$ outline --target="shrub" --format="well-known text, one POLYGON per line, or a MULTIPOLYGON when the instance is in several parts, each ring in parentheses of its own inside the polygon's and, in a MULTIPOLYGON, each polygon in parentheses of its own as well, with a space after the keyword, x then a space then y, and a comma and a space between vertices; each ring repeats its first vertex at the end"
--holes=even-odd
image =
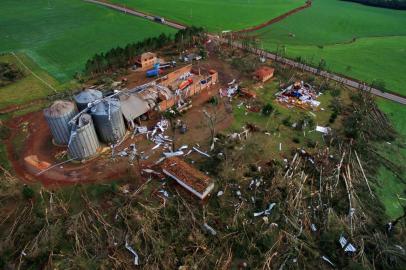
POLYGON ((25 199, 30 199, 34 198, 35 192, 31 187, 25 185, 22 190, 22 194, 25 199))
POLYGON ((288 127, 290 127, 292 125, 290 116, 288 117, 287 117, 282 120, 282 124, 288 127))
POLYGON ((292 141, 297 144, 300 143, 300 139, 298 137, 294 137, 293 139, 292 137, 292 141))
POLYGON ((272 105, 269 103, 265 105, 264 105, 262 109, 262 114, 265 116, 270 116, 272 113, 274 109, 272 105))
POLYGON ((331 90, 331 94, 333 97, 337 97, 340 96, 341 92, 342 91, 338 88, 335 88, 331 90))
POLYGON ((307 140, 306 145, 310 148, 315 148, 317 143, 315 142, 317 141, 312 140, 308 139, 310 140, 307 140))
POLYGON ((382 91, 385 91, 386 89, 386 85, 385 81, 378 79, 376 79, 372 81, 371 86, 372 87, 382 91))
POLYGON ((0 139, 3 140, 8 139, 10 135, 10 133, 11 133, 9 128, 4 125, 3 126, 0 122, 0 139))
POLYGON ((338 115, 337 112, 334 111, 331 115, 329 119, 329 123, 333 124, 335 121, 338 115))

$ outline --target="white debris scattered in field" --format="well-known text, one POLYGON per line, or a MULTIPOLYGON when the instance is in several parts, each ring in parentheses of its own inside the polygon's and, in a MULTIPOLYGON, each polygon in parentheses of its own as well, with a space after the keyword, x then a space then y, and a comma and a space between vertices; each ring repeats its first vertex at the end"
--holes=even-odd
POLYGON ((210 234, 214 236, 218 234, 217 233, 211 226, 206 223, 204 223, 203 226, 210 234))
POLYGON ((346 252, 350 252, 351 253, 356 252, 356 248, 350 243, 348 241, 342 234, 339 239, 339 242, 342 248, 344 248, 345 253, 346 252))
POLYGON ((267 209, 263 211, 254 213, 254 217, 256 217, 260 216, 265 215, 265 216, 270 215, 272 210, 276 204, 277 203, 271 203, 267 209))
POLYGON ((196 147, 193 147, 193 151, 194 150, 200 154, 210 158, 211 156, 205 152, 202 151, 196 147))
POLYGON ((127 240, 126 239, 125 248, 133 254, 134 258, 134 265, 138 266, 139 264, 139 257, 138 255, 132 247, 128 244, 127 240))
POLYGON ((320 132, 327 135, 328 134, 331 132, 331 128, 330 127, 326 127, 318 126, 316 127, 316 131, 320 132))

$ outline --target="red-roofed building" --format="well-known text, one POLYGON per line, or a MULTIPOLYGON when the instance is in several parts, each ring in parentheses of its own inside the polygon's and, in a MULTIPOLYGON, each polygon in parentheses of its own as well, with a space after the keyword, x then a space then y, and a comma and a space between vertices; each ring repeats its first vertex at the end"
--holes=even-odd
POLYGON ((181 159, 176 157, 172 157, 164 160, 163 164, 161 166, 163 173, 168 176, 177 181, 180 185, 199 198, 203 200, 214 188, 214 184, 211 179, 200 171, 190 165, 181 159))
POLYGON ((256 70, 254 77, 258 80, 262 82, 265 82, 272 78, 274 74, 274 68, 269 67, 265 66, 262 67, 256 70))

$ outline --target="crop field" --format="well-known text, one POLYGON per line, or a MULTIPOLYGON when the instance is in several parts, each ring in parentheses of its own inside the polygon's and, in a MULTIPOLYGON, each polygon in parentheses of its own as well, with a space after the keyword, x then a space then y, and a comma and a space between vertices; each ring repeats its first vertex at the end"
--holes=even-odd
POLYGON ((174 0, 170 1, 164 0, 158 0, 154 1, 146 0, 109 0, 109 2, 115 3, 134 8, 138 10, 167 18, 189 25, 201 26, 206 27, 209 31, 236 30, 250 27, 261 24, 304 4, 305 0, 232 0, 174 0))
POLYGON ((11 0, 1 0, 0 5, 0 25, 5 27, 0 27, 0 52, 8 52, 12 51, 25 53, 60 82, 68 82, 75 73, 82 70, 86 61, 95 54, 108 50, 113 47, 142 40, 147 37, 155 36, 161 33, 171 33, 175 31, 165 26, 134 17, 78 0, 24 0, 16 2, 11 0))
POLYGON ((405 71, 404 60, 406 56, 406 11, 394 10, 371 7, 363 5, 335 0, 314 0, 312 6, 277 23, 254 32, 263 43, 263 47, 275 52, 278 45, 284 45, 286 56, 294 58, 300 56, 316 64, 322 58, 326 61, 327 65, 332 71, 351 76, 369 83, 374 79, 383 80, 388 90, 406 95, 406 87, 402 81, 405 71))

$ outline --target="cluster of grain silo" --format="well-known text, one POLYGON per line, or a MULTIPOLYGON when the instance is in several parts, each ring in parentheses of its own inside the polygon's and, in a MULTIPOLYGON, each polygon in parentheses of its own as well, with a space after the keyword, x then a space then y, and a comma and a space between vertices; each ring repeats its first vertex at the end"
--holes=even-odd
POLYGON ((110 98, 103 98, 102 92, 92 89, 87 89, 74 96, 75 104, 70 101, 56 101, 48 108, 44 110, 44 115, 47 121, 53 136, 54 143, 58 145, 67 145, 69 156, 74 159, 79 160, 87 159, 97 154, 100 145, 99 140, 104 143, 109 144, 115 144, 123 138, 126 132, 125 126, 121 109, 121 104, 118 99, 110 98), (81 113, 78 115, 78 108, 81 113))

